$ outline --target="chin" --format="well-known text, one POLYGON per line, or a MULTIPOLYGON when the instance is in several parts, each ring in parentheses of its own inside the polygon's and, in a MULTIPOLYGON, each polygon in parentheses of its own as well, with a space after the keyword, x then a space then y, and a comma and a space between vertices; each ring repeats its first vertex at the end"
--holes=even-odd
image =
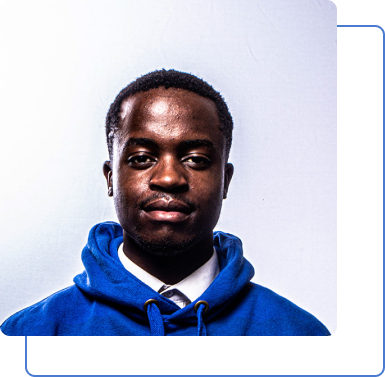
MULTIPOLYGON (((192 248, 204 238, 208 236, 204 231, 203 233, 202 227, 193 226, 196 224, 187 224, 183 223, 179 224, 156 224, 159 226, 155 226, 151 223, 148 224, 137 221, 134 226, 133 222, 127 226, 122 225, 130 239, 146 252, 152 255, 162 257, 170 257, 180 255, 192 248)), ((210 233, 210 237, 212 237, 212 233, 210 233)))
POLYGON ((161 239, 149 239, 139 236, 135 237, 136 241, 144 250, 153 255, 168 257, 169 256, 175 256, 183 253, 191 247, 196 243, 196 239, 190 239, 176 240, 169 237, 161 239))

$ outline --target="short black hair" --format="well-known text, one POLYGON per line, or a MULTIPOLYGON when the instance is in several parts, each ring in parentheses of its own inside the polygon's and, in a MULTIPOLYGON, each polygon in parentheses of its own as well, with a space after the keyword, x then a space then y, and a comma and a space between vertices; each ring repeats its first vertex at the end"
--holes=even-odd
POLYGON ((225 146, 226 159, 228 159, 232 141, 233 120, 226 103, 220 93, 215 90, 211 85, 199 78, 191 74, 173 70, 167 70, 163 69, 148 73, 138 78, 121 90, 110 107, 106 119, 106 131, 108 151, 111 159, 113 155, 113 141, 115 134, 119 129, 120 125, 120 114, 122 102, 129 97, 139 92, 145 92, 158 87, 184 89, 193 92, 203 97, 211 99, 215 103, 220 123, 220 129, 224 136, 226 141, 225 146))

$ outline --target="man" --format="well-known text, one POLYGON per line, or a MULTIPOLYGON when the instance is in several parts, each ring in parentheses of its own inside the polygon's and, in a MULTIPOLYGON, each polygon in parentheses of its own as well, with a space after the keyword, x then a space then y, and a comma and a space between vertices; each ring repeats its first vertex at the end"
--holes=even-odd
POLYGON ((220 215, 222 202, 226 197, 234 168, 228 161, 232 137, 233 121, 223 98, 210 85, 194 76, 172 70, 161 70, 141 77, 122 90, 111 106, 105 122, 110 160, 105 162, 103 168, 107 183, 108 195, 113 197, 120 225, 110 222, 99 224, 92 228, 82 255, 85 271, 74 279, 75 284, 12 316, 0 327, 6 335, 330 335, 326 327, 310 314, 270 290, 249 282, 255 272, 249 262, 243 258, 241 241, 233 235, 213 231, 220 215))

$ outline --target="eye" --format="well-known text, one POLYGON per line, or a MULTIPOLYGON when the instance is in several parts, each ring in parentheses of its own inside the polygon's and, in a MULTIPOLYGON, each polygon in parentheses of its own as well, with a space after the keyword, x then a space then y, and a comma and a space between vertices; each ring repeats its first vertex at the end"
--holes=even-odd
POLYGON ((128 161, 129 166, 130 166, 137 169, 144 169, 149 167, 152 166, 155 161, 155 159, 147 155, 137 155, 129 158, 128 161))
POLYGON ((187 164, 190 167, 196 169, 203 169, 208 168, 211 162, 207 157, 199 156, 189 156, 183 159, 183 163, 187 164))

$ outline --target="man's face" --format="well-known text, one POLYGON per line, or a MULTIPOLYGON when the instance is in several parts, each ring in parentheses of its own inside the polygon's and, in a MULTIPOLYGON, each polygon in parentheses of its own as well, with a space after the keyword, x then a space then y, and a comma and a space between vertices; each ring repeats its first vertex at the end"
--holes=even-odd
POLYGON ((127 236, 149 252, 161 254, 175 254, 181 252, 208 237, 212 237, 212 232, 219 218, 223 198, 225 198, 233 170, 232 165, 225 162, 225 139, 219 128, 219 120, 214 102, 195 93, 180 89, 157 88, 143 93, 138 93, 123 102, 121 108, 121 127, 114 139, 113 160, 105 165, 104 170, 108 185, 113 187, 114 202, 118 218, 127 236))

